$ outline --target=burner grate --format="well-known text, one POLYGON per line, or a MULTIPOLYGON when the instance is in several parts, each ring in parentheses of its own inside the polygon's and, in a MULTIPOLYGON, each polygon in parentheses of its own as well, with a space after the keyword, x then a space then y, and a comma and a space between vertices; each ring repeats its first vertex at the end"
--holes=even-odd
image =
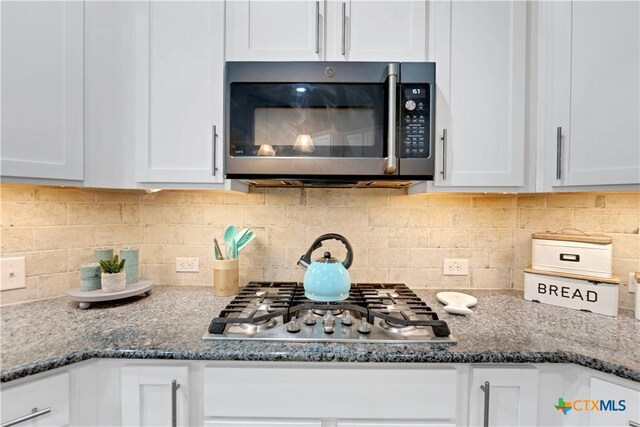
POLYGON ((372 325, 376 319, 381 319, 388 324, 398 328, 418 327, 430 327, 436 337, 448 337, 450 333, 447 323, 439 319, 437 314, 409 288, 403 283, 368 283, 352 284, 348 298, 338 302, 317 302, 305 298, 303 284, 295 282, 263 282, 250 282, 210 324, 209 329, 210 334, 224 334, 227 325, 234 324, 246 327, 268 324, 276 324, 271 321, 281 316, 284 323, 288 323, 293 317, 311 311, 321 312, 343 310, 348 310, 358 318, 365 318, 372 325))

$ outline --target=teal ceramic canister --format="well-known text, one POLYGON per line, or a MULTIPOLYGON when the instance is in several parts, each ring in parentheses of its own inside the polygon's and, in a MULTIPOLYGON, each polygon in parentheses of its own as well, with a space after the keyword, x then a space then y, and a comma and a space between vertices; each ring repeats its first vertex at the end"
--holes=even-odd
POLYGON ((110 248, 97 248, 95 249, 94 250, 94 257, 95 261, 99 263, 101 260, 112 259, 114 251, 110 248))
POLYGON ((80 273, 80 289, 83 291, 89 291, 96 290, 101 288, 101 266, 97 263, 92 263, 90 264, 86 264, 81 266, 80 273))
POLYGON ((120 250, 120 257, 125 260, 124 270, 126 274, 126 283, 129 284, 138 282, 138 263, 139 253, 137 248, 124 248, 120 250))

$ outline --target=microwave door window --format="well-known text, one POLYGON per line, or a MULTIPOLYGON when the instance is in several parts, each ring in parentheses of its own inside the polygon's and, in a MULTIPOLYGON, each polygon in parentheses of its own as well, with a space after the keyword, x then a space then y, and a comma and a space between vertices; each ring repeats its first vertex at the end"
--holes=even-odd
POLYGON ((361 157, 379 158, 384 156, 384 86, 376 84, 232 84, 231 89, 230 134, 231 140, 230 148, 232 156, 257 156, 338 158, 361 157))

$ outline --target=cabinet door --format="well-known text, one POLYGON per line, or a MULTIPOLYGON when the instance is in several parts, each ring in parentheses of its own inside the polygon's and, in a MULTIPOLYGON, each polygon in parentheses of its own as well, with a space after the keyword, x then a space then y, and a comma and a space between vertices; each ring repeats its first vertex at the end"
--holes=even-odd
POLYGON ((70 180, 83 180, 83 2, 66 1, 60 2, 37 1, 33 2, 3 1, 1 5, 1 141, 2 176, 70 180))
POLYGON ((263 419, 232 419, 204 420, 204 427, 321 427, 323 423, 319 420, 306 420, 284 419, 273 419, 269 420, 263 419))
POLYGON ((422 421, 389 421, 342 421, 338 420, 336 424, 337 427, 455 427, 455 424, 451 423, 422 421))
POLYGON ((226 3, 227 40, 226 59, 230 61, 308 61, 319 60, 324 57, 324 31, 325 19, 324 15, 325 1, 302 0, 290 1, 250 0, 239 0, 226 3))
POLYGON ((140 99, 135 89, 138 55, 145 55, 148 59, 148 31, 139 31, 138 24, 142 23, 144 28, 148 28, 148 4, 141 2, 119 1, 90 1, 85 4, 85 45, 84 68, 85 90, 84 128, 85 150, 85 168, 84 185, 88 187, 121 188, 135 188, 135 153, 131 148, 136 138, 136 105, 143 105, 148 108, 148 97, 140 99), (139 44, 143 46, 142 51, 138 51, 139 44))
POLYGON ((592 377, 590 380, 590 399, 605 402, 604 404, 608 410, 589 411, 589 426, 631 426, 633 422, 640 425, 640 387, 637 383, 630 386, 635 388, 630 388, 597 378, 592 377))
POLYGON ((473 368, 470 395, 469 426, 483 426, 484 414, 488 410, 489 418, 489 425, 494 426, 512 426, 510 427, 536 425, 538 392, 538 371, 534 368, 473 368), (485 386, 485 382, 489 382, 489 401, 487 406, 485 403, 485 393, 480 386, 485 386))
POLYGON ((526 3, 520 1, 472 2, 434 2, 432 21, 437 85, 436 170, 435 185, 442 186, 490 187, 522 186, 524 179, 525 115, 526 3), (441 139, 446 132, 446 139, 441 139))
POLYGON ((545 5, 547 12, 542 15, 547 25, 547 54, 545 58, 547 73, 547 120, 545 126, 545 149, 547 186, 564 186, 630 184, 640 183, 640 81, 640 28, 638 21, 640 2, 599 1, 589 2, 569 2, 551 2, 545 5))
MULTIPOLYGON (((169 2, 149 2, 149 56, 141 55, 142 60, 148 60, 148 74, 143 73, 137 87, 143 92, 148 90, 148 106, 140 105, 140 131, 149 133, 140 138, 137 145, 137 182, 194 183, 222 182, 222 132, 224 15, 222 2, 169 2)), ((145 97, 141 92, 140 99, 145 97)))
POLYGON ((349 420, 361 418, 379 420, 389 419, 420 420, 430 419, 447 420, 456 418, 457 392, 457 373, 455 369, 419 369, 412 367, 392 368, 388 366, 344 367, 330 367, 306 368, 302 365, 264 364, 248 367, 236 367, 222 364, 204 369, 204 418, 236 418, 243 415, 246 410, 246 401, 235 398, 247 390, 252 390, 253 395, 261 397, 251 402, 251 416, 260 419, 292 418, 333 419, 349 420), (322 396, 322 404, 297 390, 314 389, 313 396, 322 396), (373 384, 383 392, 371 392, 373 384))
POLYGON ((372 1, 351 0, 340 2, 328 2, 327 37, 327 60, 374 61, 426 61, 427 24, 426 1, 372 1))
POLYGON ((4 424, 33 413, 34 408, 38 412, 49 408, 50 412, 35 417, 28 421, 24 421, 18 425, 41 426, 64 426, 69 425, 70 419, 69 402, 70 398, 69 373, 63 373, 44 378, 30 381, 16 386, 2 387, 1 412, 1 423, 4 424))
POLYGON ((177 425, 186 426, 190 425, 189 408, 189 368, 185 366, 126 366, 121 369, 121 389, 122 425, 129 426, 172 426, 172 417, 175 410, 177 425), (173 381, 176 381, 177 390, 173 393, 173 381))

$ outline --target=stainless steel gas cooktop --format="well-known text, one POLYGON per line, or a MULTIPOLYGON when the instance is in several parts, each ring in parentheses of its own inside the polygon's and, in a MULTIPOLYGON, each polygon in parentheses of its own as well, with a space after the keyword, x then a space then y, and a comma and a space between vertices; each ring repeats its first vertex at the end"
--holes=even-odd
POLYGON ((450 334, 449 327, 432 309, 404 284, 353 283, 347 299, 334 302, 318 302, 305 298, 303 284, 294 282, 250 282, 217 317, 212 320, 204 340, 217 340, 221 339, 320 342, 406 342, 444 344, 455 344, 455 340, 450 334))

